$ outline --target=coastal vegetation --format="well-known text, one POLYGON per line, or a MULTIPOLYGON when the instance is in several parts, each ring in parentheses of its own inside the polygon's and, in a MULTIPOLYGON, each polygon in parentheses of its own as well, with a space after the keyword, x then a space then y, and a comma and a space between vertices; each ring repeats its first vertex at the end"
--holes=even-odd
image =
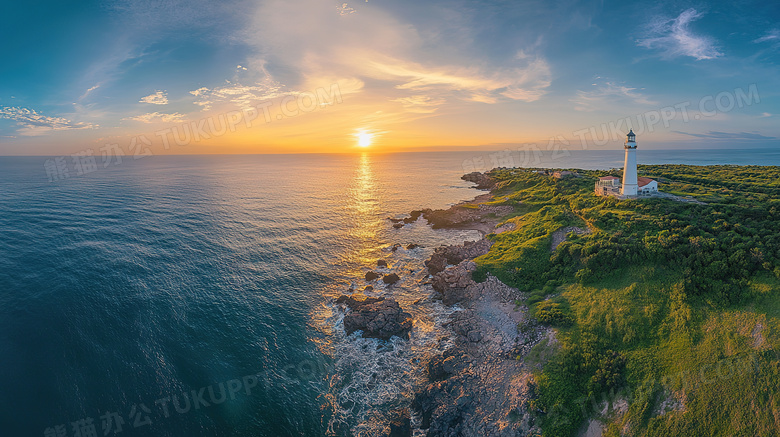
POLYGON ((704 204, 661 198, 648 198, 626 201, 592 195, 595 178, 617 172, 577 170, 578 177, 558 179, 530 170, 496 168, 489 175, 497 181, 492 205, 511 205, 515 212, 503 218, 516 226, 510 231, 487 236, 495 243, 487 254, 477 258, 476 280, 482 280, 489 274, 526 292, 524 301, 538 322, 555 327, 557 341, 538 344, 529 356, 546 357, 541 370, 535 365, 535 396, 530 405, 544 436, 577 435, 592 419, 602 422, 604 436, 751 436, 776 435, 780 418, 780 333, 780 167, 655 165, 638 167, 640 174, 659 180, 659 190, 679 196, 692 196, 704 204), (553 233, 571 226, 589 232, 570 232, 563 243, 553 247, 553 233))

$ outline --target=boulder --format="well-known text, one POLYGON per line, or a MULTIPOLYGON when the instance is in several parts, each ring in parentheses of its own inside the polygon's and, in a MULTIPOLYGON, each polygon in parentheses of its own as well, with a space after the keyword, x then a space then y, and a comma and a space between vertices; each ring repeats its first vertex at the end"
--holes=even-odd
POLYGON ((388 265, 387 261, 381 259, 377 261, 377 267, 387 267, 388 265))
POLYGON ((406 337, 412 326, 412 318, 410 314, 405 312, 395 300, 382 298, 367 298, 363 300, 357 300, 351 297, 341 296, 337 302, 341 301, 353 310, 344 316, 344 328, 348 335, 358 330, 363 331, 363 337, 373 338, 388 339, 394 335, 406 337))
POLYGON ((382 279, 385 284, 391 285, 399 281, 400 277, 396 274, 394 273, 390 273, 392 274, 385 275, 382 279))
POLYGON ((438 294, 445 305, 452 305, 470 297, 473 294, 475 283, 472 278, 472 274, 476 269, 476 265, 473 261, 467 260, 461 262, 457 265, 446 269, 434 275, 432 281, 432 287, 438 294))
POLYGON ((370 271, 366 273, 365 278, 366 281, 372 281, 380 277, 381 276, 377 273, 372 271, 370 271))

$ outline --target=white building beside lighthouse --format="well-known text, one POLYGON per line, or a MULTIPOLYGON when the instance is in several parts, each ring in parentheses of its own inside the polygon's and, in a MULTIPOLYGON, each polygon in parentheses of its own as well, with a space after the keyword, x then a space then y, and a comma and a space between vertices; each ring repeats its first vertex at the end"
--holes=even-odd
POLYGON ((636 141, 636 136, 631 129, 624 144, 625 153, 622 184, 619 178, 612 176, 601 177, 596 183, 595 188, 595 194, 601 196, 613 196, 621 198, 635 198, 639 196, 651 195, 657 193, 658 189, 658 185, 656 181, 652 179, 644 177, 638 177, 636 151, 637 146, 636 141))

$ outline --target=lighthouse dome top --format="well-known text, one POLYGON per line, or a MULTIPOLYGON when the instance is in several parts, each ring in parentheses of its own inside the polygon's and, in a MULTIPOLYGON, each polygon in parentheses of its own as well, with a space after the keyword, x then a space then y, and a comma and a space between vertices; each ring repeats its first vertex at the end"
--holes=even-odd
POLYGON ((632 128, 627 135, 629 141, 633 141, 635 138, 635 133, 634 135, 632 128))

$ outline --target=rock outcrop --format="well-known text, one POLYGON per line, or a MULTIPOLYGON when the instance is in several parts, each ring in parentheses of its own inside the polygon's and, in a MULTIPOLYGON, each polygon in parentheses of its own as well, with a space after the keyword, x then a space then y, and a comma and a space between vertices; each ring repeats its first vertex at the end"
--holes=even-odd
POLYGON ((397 229, 403 227, 404 225, 413 223, 419 219, 423 212, 418 210, 416 210, 411 212, 409 217, 403 218, 394 218, 388 217, 387 219, 393 223, 393 227, 397 229))
POLYGON ((433 298, 440 298, 445 305, 452 305, 473 296, 476 284, 473 280, 471 275, 476 269, 476 264, 470 260, 463 260, 458 265, 446 269, 434 275, 432 282, 432 287, 438 294, 433 298))
POLYGON ((529 434, 534 427, 528 405, 534 394, 531 373, 523 369, 523 363, 515 358, 525 355, 548 332, 542 327, 522 333, 518 330, 518 324, 528 325, 527 308, 514 305, 522 296, 518 290, 508 286, 491 275, 483 283, 476 283, 471 276, 477 267, 473 259, 489 251, 492 243, 484 238, 476 242, 438 248, 425 265, 432 276, 433 298, 440 298, 445 305, 458 304, 461 309, 454 312, 443 325, 449 332, 443 354, 431 356, 426 366, 429 382, 416 392, 412 406, 421 418, 421 428, 430 436, 485 436, 510 437, 529 434))
POLYGON ((429 274, 434 275, 444 270, 448 265, 456 265, 462 261, 468 259, 472 259, 487 253, 490 249, 493 243, 484 238, 474 242, 466 242, 462 245, 444 246, 437 248, 429 260, 425 262, 425 266, 428 268, 429 274))
POLYGON ((401 279, 400 278, 397 274, 393 273, 389 273, 391 274, 384 275, 382 279, 385 284, 391 285, 399 281, 401 279))
POLYGON ((491 177, 486 174, 478 172, 471 172, 473 173, 466 174, 461 177, 461 179, 477 184, 475 188, 485 190, 489 190, 495 187, 496 181, 491 177))
POLYGON ((359 330, 363 332, 363 337, 372 338, 378 338, 386 340, 395 335, 403 337, 407 336, 412 326, 412 316, 403 310, 395 300, 391 299, 366 297, 365 299, 357 299, 351 296, 342 295, 337 299, 335 303, 344 304, 352 310, 345 315, 343 322, 346 333, 350 334, 359 330))
POLYGON ((365 278, 366 281, 372 281, 380 277, 381 276, 377 273, 372 271, 370 271, 366 273, 365 278))

